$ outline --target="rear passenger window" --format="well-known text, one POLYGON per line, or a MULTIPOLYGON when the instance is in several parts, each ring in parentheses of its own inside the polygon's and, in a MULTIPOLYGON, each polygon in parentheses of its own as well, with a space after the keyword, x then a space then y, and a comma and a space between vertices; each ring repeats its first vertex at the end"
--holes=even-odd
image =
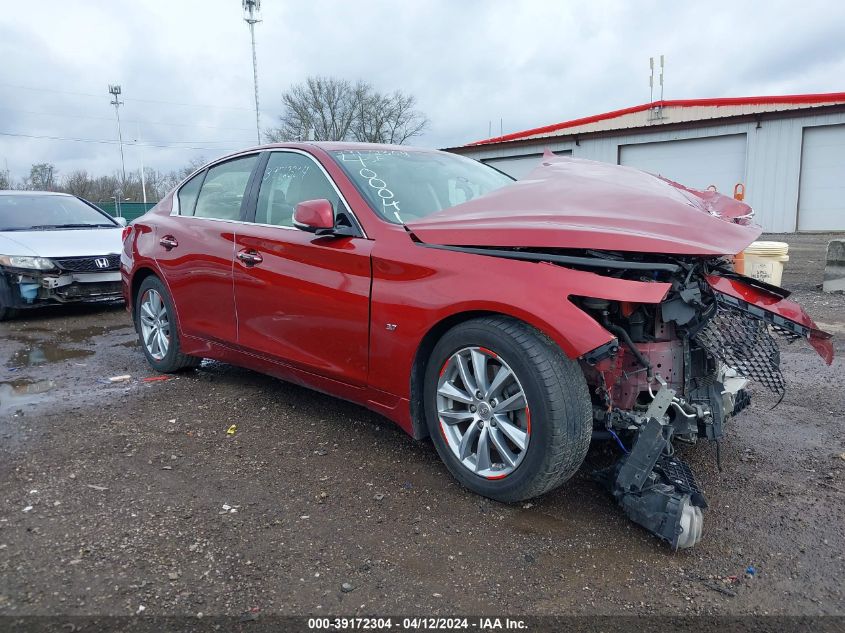
POLYGON ((235 159, 215 166, 209 169, 198 196, 194 216, 200 217, 231 220, 239 220, 241 205, 252 170, 259 155, 254 154, 249 156, 235 159))
POLYGON ((193 215, 195 204, 203 178, 205 172, 203 170, 182 186, 178 193, 179 215, 193 215))

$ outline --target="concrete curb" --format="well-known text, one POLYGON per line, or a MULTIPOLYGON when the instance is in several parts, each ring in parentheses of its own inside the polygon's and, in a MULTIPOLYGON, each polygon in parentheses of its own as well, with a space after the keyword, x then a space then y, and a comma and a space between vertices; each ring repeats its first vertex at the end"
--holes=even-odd
POLYGON ((828 293, 841 292, 845 292, 845 239, 836 239, 830 241, 828 245, 823 287, 824 292, 828 293))

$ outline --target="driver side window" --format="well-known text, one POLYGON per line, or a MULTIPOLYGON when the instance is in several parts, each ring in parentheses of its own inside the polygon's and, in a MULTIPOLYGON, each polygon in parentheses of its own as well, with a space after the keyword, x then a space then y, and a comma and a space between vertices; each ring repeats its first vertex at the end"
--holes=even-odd
POLYGON ((314 161, 308 157, 301 154, 290 152, 272 152, 261 181, 256 208, 255 223, 286 227, 293 227, 293 216, 296 205, 307 200, 326 199, 331 202, 336 214, 343 203, 332 185, 314 161))

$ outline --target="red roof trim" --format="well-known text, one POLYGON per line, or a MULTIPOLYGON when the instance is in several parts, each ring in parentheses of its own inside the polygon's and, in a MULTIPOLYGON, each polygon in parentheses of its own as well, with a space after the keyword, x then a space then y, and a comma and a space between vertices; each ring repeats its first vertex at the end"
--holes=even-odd
POLYGON ((656 107, 670 107, 723 106, 777 104, 810 104, 831 103, 845 100, 845 92, 832 93, 746 97, 735 97, 702 99, 668 100, 657 101, 550 125, 531 129, 469 143, 465 146, 490 144, 522 139, 526 137, 555 131, 619 117, 624 115, 643 111, 656 107))

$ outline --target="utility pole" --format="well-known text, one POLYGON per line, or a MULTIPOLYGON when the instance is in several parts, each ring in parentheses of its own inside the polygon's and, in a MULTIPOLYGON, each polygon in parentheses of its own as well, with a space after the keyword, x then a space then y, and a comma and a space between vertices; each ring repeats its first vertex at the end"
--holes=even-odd
POLYGON ((140 126, 136 123, 137 137, 136 144, 137 142, 140 158, 141 167, 140 169, 140 173, 142 189, 142 199, 145 206, 147 203, 147 199, 145 179, 145 171, 143 155, 143 150, 141 144, 140 126))
POLYGON ((119 114, 119 106, 123 104, 119 99, 121 92, 121 85, 109 85, 108 90, 113 97, 113 101, 109 102, 116 107, 115 108, 117 122, 118 136, 121 160, 122 180, 121 186, 122 190, 125 188, 126 178, 124 155, 121 126, 119 114))
POLYGON ((258 144, 261 144, 259 97, 257 61, 254 25, 261 21, 257 16, 260 11, 260 0, 242 0, 242 5, 244 12, 244 20, 249 26, 251 39, 253 72, 254 78, 254 93, 256 124, 256 128, 258 144))

